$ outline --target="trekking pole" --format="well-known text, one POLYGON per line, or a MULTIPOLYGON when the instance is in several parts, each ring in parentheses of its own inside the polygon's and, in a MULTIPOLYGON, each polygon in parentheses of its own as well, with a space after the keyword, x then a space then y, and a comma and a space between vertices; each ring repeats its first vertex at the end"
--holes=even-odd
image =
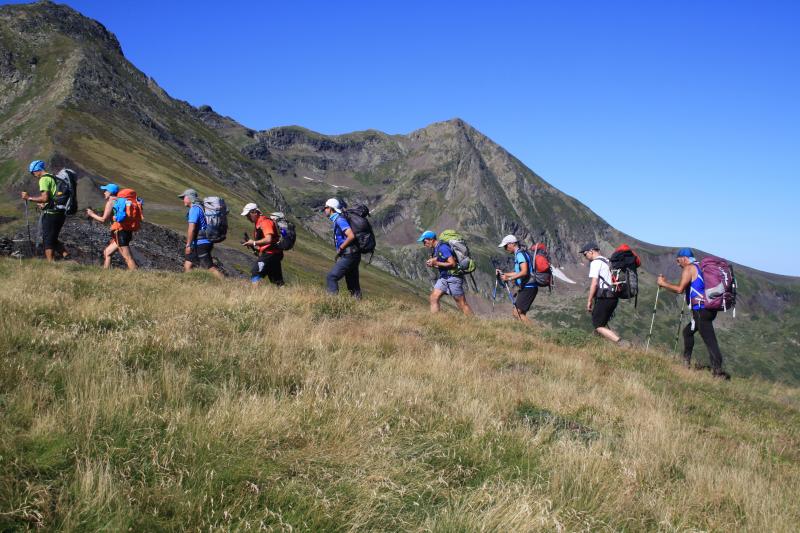
POLYGON ((496 273, 496 279, 494 287, 492 294, 492 309, 494 310, 499 283, 500 279, 499 274, 496 273))
POLYGON ((472 281, 473 287, 476 293, 478 292, 478 287, 476 282, 474 278, 472 273, 469 273, 470 278, 472 281))
POLYGON ((89 233, 88 238, 90 242, 90 246, 91 262, 94 263, 96 258, 95 244, 93 236, 93 221, 92 217, 87 214, 87 219, 89 226, 89 233))
POLYGON ((679 300, 681 300, 679 305, 681 310, 680 312, 678 325, 676 333, 673 351, 677 351, 682 324, 684 314, 686 307, 679 295, 679 300))
POLYGON ((28 206, 29 202, 26 198, 25 203, 25 215, 27 231, 28 243, 29 252, 31 257, 34 257, 34 252, 30 226, 29 219, 29 210, 28 206))
POLYGON ((654 320, 656 315, 657 310, 657 306, 660 290, 660 285, 657 289, 656 297, 651 319, 650 329, 647 337, 645 354, 648 352, 654 324, 654 320))
POLYGON ((512 306, 516 305, 515 304, 515 301, 510 289, 507 281, 504 281, 503 283, 510 301, 512 306))

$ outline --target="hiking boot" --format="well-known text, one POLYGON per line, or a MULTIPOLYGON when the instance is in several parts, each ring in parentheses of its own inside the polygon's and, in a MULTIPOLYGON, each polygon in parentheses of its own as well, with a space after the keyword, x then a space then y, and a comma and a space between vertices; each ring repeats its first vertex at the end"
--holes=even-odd
POLYGON ((712 377, 719 379, 726 380, 730 380, 731 378, 730 374, 720 369, 715 369, 712 373, 712 377))
POLYGON ((620 339, 617 344, 621 348, 631 348, 632 346, 631 342, 629 341, 620 339))

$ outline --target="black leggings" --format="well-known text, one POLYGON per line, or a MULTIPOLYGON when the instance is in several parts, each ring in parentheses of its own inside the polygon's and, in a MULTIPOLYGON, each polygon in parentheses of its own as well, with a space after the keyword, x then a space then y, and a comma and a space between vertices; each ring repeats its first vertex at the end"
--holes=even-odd
POLYGON ((713 322, 717 315, 717 310, 699 309, 701 310, 692 310, 692 315, 695 326, 693 331, 691 322, 683 329, 684 345, 684 356, 687 360, 691 358, 694 345, 694 333, 699 330, 701 336, 709 352, 711 366, 713 370, 721 371, 722 367, 722 355, 719 348, 713 325, 713 322))

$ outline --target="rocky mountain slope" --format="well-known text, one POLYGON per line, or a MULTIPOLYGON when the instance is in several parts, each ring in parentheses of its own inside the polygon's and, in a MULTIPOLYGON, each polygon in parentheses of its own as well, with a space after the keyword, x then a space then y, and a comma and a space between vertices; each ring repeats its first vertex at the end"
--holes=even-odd
MULTIPOLYGON (((546 239, 556 262, 579 284, 561 285, 553 295, 541 296, 536 305, 535 317, 550 323, 589 327, 579 301, 585 288, 586 266, 579 263, 576 250, 585 240, 596 239, 606 251, 625 241, 635 247, 643 257, 641 306, 622 305, 615 325, 627 336, 642 338, 646 334, 654 292, 653 276, 661 272, 676 278, 673 249, 644 243, 617 231, 579 201, 559 191, 473 127, 458 119, 434 124, 406 135, 389 135, 373 130, 329 137, 298 127, 283 127, 257 132, 215 113, 210 106, 195 107, 169 96, 150 78, 126 61, 118 40, 101 25, 64 6, 43 2, 0 7, 0 180, 6 193, 0 196, 0 233, 19 231, 23 219, 17 192, 32 185, 24 167, 34 157, 48 159, 53 166, 68 165, 81 171, 82 203, 98 205, 97 185, 110 179, 134 187, 147 200, 146 219, 176 230, 183 224, 183 211, 174 194, 190 185, 205 194, 224 194, 233 208, 251 200, 292 213, 302 224, 299 248, 287 258, 286 266, 300 279, 317 283, 330 263, 327 224, 318 211, 325 198, 339 195, 352 203, 362 201, 371 206, 380 247, 374 263, 396 276, 383 275, 371 266, 372 290, 392 292, 426 291, 431 275, 421 264, 425 254, 414 241, 421 229, 455 227, 467 235, 481 270, 475 277, 481 294, 487 297, 493 284, 491 260, 499 256, 496 244, 505 233, 514 233, 528 241, 546 239)), ((725 353, 735 370, 791 381, 800 379, 800 281, 739 267, 741 287, 740 311, 735 322, 728 317, 720 319, 725 353)), ((678 313, 677 300, 663 297, 654 336, 658 343, 672 347, 678 313)), ((232 236, 249 229, 234 212, 232 236)), ((73 223, 73 241, 80 241, 81 226, 73 223)))

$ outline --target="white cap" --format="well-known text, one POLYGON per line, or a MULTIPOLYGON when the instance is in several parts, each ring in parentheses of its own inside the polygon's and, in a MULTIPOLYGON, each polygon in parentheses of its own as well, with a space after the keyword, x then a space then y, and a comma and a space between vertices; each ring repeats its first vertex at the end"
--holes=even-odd
POLYGON ((247 216, 251 211, 259 209, 256 203, 249 203, 245 205, 243 210, 241 214, 243 216, 247 216))
POLYGON ((509 234, 504 237, 498 247, 502 248, 511 243, 518 243, 518 239, 513 235, 509 234))
POLYGON ((343 212, 341 210, 341 205, 338 199, 334 198, 331 198, 326 201, 325 206, 326 207, 332 208, 335 212, 339 213, 343 212))

